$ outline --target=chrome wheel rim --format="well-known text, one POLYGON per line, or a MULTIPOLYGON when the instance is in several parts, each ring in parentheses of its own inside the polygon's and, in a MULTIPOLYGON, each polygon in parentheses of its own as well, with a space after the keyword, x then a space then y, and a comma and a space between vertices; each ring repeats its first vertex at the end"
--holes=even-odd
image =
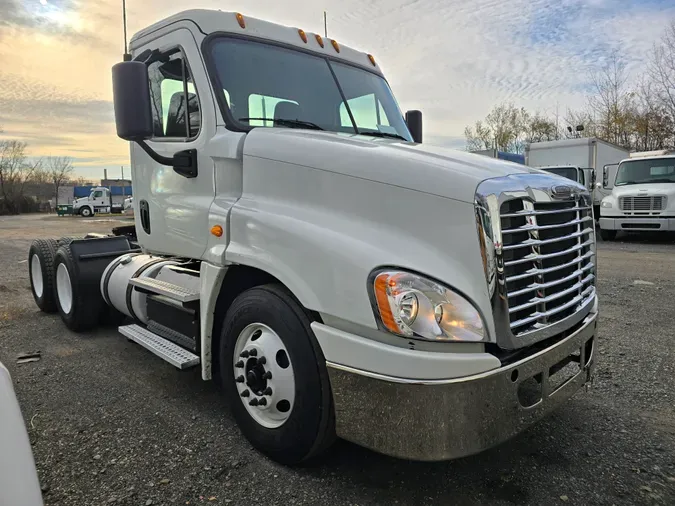
POLYGON ((267 428, 278 428, 286 422, 292 413, 295 397, 295 381, 293 368, 287 348, 276 332, 263 323, 255 323, 247 326, 237 338, 234 349, 233 364, 234 379, 238 395, 247 411, 256 422, 267 428))

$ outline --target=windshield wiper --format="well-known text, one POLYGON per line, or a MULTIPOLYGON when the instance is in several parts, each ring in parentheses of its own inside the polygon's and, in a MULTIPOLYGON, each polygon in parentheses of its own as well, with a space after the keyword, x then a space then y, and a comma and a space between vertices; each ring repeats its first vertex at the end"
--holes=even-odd
POLYGON ((393 133, 375 131, 369 132, 363 131, 359 131, 358 134, 361 135, 365 135, 377 137, 388 138, 393 138, 407 141, 409 140, 399 134, 393 133))
POLYGON ((318 125, 314 123, 295 119, 287 119, 257 118, 248 118, 239 118, 239 121, 271 121, 276 124, 293 128, 295 127, 300 128, 304 128, 316 130, 325 130, 318 125))

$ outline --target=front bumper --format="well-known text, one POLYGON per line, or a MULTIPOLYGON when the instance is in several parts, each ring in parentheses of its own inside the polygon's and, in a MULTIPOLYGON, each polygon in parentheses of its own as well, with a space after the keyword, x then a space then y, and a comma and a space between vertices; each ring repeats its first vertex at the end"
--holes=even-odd
POLYGON ((647 231, 675 231, 675 217, 632 217, 626 218, 620 217, 601 217, 599 221, 600 227, 603 230, 647 231))
POLYGON ((481 374, 458 379, 421 381, 389 377, 328 363, 328 368, 335 406, 337 432, 340 437, 384 454, 413 460, 432 461, 452 459, 476 453, 502 442, 517 434, 544 416, 569 398, 592 378, 594 363, 593 352, 597 313, 591 313, 575 332, 555 344, 513 364, 481 374), (575 357, 576 372, 565 382, 554 389, 548 373, 558 365, 567 361, 575 357), (540 388, 540 398, 537 402, 528 401, 526 408, 519 399, 519 390, 531 384, 540 388))

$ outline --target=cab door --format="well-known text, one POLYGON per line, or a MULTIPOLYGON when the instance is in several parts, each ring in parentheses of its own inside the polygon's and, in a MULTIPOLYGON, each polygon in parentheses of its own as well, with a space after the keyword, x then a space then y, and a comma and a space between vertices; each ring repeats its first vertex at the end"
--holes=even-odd
POLYGON ((214 106, 206 73, 197 44, 190 30, 174 26, 139 39, 140 44, 133 48, 134 57, 146 63, 149 77, 154 136, 147 142, 151 149, 165 157, 171 157, 178 151, 197 150, 197 175, 178 174, 172 167, 157 163, 136 144, 132 144, 132 171, 134 184, 135 218, 137 234, 141 244, 150 252, 170 254, 190 258, 201 258, 205 250, 209 234, 208 220, 210 207, 215 196, 214 167, 213 159, 206 154, 205 146, 215 133, 214 106))

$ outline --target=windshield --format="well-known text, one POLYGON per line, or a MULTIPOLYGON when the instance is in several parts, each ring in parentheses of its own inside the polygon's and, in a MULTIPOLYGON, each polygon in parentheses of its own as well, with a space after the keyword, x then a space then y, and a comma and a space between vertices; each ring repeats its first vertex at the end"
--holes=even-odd
POLYGON ((663 158, 659 159, 634 160, 622 162, 619 166, 615 183, 616 186, 635 184, 656 183, 675 183, 675 158, 663 158))
POLYGON ((549 168, 545 169, 546 172, 550 172, 559 176, 572 180, 576 182, 577 180, 577 169, 573 167, 559 167, 557 168, 549 168))
POLYGON ((300 128, 397 138, 413 141, 387 82, 380 76, 362 69, 298 51, 267 44, 223 37, 213 43, 210 53, 228 107, 233 118, 240 126, 300 128))

